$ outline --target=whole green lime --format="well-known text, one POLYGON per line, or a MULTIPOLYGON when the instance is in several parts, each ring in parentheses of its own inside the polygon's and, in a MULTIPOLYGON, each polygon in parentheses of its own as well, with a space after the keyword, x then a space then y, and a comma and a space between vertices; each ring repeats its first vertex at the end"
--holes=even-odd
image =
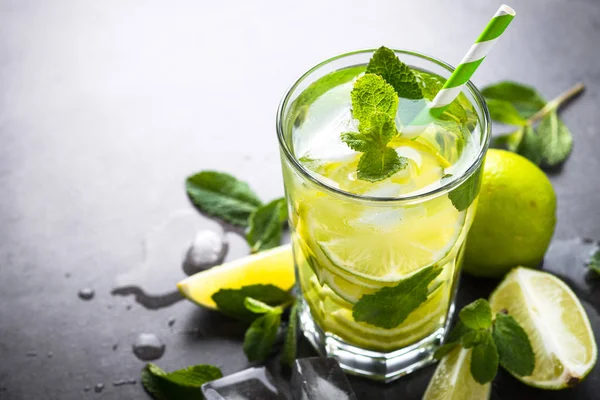
POLYGON ((467 238, 464 266, 464 270, 471 275, 496 278, 501 277, 516 266, 538 267, 542 261, 553 234, 556 222, 556 196, 551 183, 543 171, 527 159, 517 154, 506 151, 491 149, 487 154, 484 166, 478 205, 473 224, 467 238))

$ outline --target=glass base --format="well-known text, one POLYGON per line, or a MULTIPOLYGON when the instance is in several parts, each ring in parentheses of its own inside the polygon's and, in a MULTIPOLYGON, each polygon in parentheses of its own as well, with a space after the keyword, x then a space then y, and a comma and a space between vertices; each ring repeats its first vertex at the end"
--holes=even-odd
MULTIPOLYGON (((299 316, 302 331, 304 335, 320 355, 335 358, 343 369, 350 374, 366 377, 377 381, 390 382, 435 362, 433 355, 438 346, 442 343, 448 327, 447 325, 435 331, 418 342, 404 348, 389 353, 385 353, 363 349, 348 343, 334 334, 326 333, 316 324, 311 315, 308 306, 303 300, 300 305, 299 316)), ((450 321, 454 307, 452 306, 448 316, 448 321, 450 321)))

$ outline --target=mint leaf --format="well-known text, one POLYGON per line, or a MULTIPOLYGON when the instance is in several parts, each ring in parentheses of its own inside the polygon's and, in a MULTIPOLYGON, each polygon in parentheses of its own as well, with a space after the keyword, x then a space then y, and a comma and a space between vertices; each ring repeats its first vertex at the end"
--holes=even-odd
POLYGON ((527 376, 532 374, 535 366, 535 358, 532 346, 526 332, 512 316, 501 313, 498 313, 494 322, 493 331, 493 338, 498 350, 500 364, 511 373, 521 376, 527 376))
POLYGON ((494 146, 499 147, 504 147, 525 157, 537 165, 554 166, 564 162, 572 150, 573 140, 570 131, 558 117, 556 111, 552 111, 545 116, 535 129, 528 123, 511 133, 498 137, 494 139, 494 146))
POLYGON ((468 349, 473 347, 483 342, 486 337, 487 331, 480 330, 474 331, 476 330, 472 330, 464 334, 461 339, 460 343, 463 348, 468 349))
POLYGON ((471 357, 471 363, 470 368, 471 374, 476 381, 481 384, 484 384, 492 381, 497 374, 498 366, 498 351, 490 333, 482 330, 483 338, 481 342, 473 347, 471 357))
POLYGON ((271 312, 277 312, 281 313, 281 309, 278 311, 278 308, 272 307, 267 304, 247 296, 244 300, 244 305, 246 309, 256 314, 263 314, 271 312))
POLYGON ((255 193, 251 190, 247 184, 226 173, 214 171, 203 171, 194 175, 190 176, 186 179, 186 186, 187 194, 195 205, 206 213, 223 219, 233 224, 241 226, 246 226, 248 222, 248 218, 262 203, 255 193))
POLYGON ((281 320, 281 311, 277 312, 269 312, 256 319, 247 330, 244 338, 243 349, 249 361, 263 361, 267 358, 271 351, 276 339, 281 320))
POLYGON ((536 133, 540 141, 540 151, 543 164, 549 166, 555 166, 563 162, 569 155, 571 151, 573 143, 573 139, 569 130, 563 122, 559 118, 555 110, 544 117, 536 128, 536 133))
POLYGON ((373 74, 366 74, 357 80, 351 93, 353 117, 363 123, 370 120, 372 113, 379 112, 389 115, 393 120, 396 115, 398 104, 398 97, 393 87, 389 84, 380 76, 373 74))
POLYGON ((348 145, 352 149, 359 152, 365 152, 369 150, 372 145, 371 141, 372 139, 367 134, 356 132, 345 132, 340 135, 342 141, 348 145))
POLYGON ((380 76, 394 88, 398 96, 405 98, 414 100, 423 98, 417 79, 410 67, 400 61, 393 51, 387 48, 382 46, 374 53, 366 69, 366 73, 375 74, 380 76))
POLYGON ((286 203, 284 198, 280 198, 272 201, 266 205, 257 208, 249 217, 249 229, 246 235, 246 241, 250 244, 252 253, 272 248, 280 245, 283 225, 287 219, 287 210, 286 203))
POLYGON ((155 400, 198 400, 201 386, 205 383, 222 377, 223 376, 219 368, 211 365, 198 365, 168 373, 157 366, 153 364, 147 364, 142 371, 141 381, 144 388, 155 400))
POLYGON ((256 318, 257 314, 249 310, 245 306, 245 299, 249 297, 264 303, 270 306, 276 306, 290 302, 293 298, 289 293, 273 285, 266 285, 259 284, 255 285, 250 285, 237 289, 222 289, 215 293, 212 297, 220 311, 229 316, 243 321, 250 322, 256 318))
POLYGON ((399 157, 395 150, 391 148, 385 147, 381 149, 370 150, 362 155, 359 161, 357 168, 358 172, 357 177, 362 180, 373 182, 379 181, 387 178, 393 175, 397 172, 407 167, 408 163, 405 157, 399 157))
POLYGON ((480 167, 459 186, 448 194, 448 196, 452 203, 458 211, 464 211, 471 205, 479 193, 481 181, 480 179, 482 167, 480 167))
POLYGON ((537 165, 541 164, 543 160, 543 156, 541 150, 542 144, 541 139, 536 131, 529 125, 522 128, 521 139, 517 146, 515 151, 519 154, 523 156, 531 161, 537 165))
POLYGON ((391 287, 385 287, 372 294, 363 295, 353 307, 353 316, 356 322, 365 322, 386 329, 391 329, 397 326, 405 320, 409 314, 421 305, 427 298, 429 285, 442 271, 441 267, 432 265, 423 269, 403 280, 398 285, 391 287))
POLYGON ((483 299, 479 299, 466 306, 460 311, 459 316, 460 319, 466 327, 474 330, 485 329, 483 330, 490 328, 492 324, 492 313, 491 308, 487 300, 483 299))
POLYGON ((296 302, 292 307, 290 312, 289 321, 287 329, 286 336, 284 344, 283 351, 280 362, 291 367, 293 363, 296 358, 297 351, 298 321, 298 303, 296 302))
POLYGON ((359 133, 353 132, 345 132, 341 134, 341 140, 347 144, 351 148, 356 151, 367 152, 373 149, 377 149, 384 148, 397 133, 394 121, 389 115, 381 112, 375 112, 366 120, 362 121, 359 125, 359 133))
POLYGON ((374 112, 369 117, 369 119, 361 121, 359 125, 359 132, 346 132, 341 134, 341 139, 350 147, 356 151, 363 152, 357 167, 358 174, 357 175, 359 179, 365 180, 373 182, 385 179, 391 176, 400 170, 406 168, 408 164, 406 158, 398 156, 394 149, 387 147, 387 143, 398 134, 392 117, 382 112, 374 112))
POLYGON ((511 125, 523 126, 523 125, 527 124, 527 120, 523 118, 513 104, 509 102, 504 100, 492 99, 487 99, 486 101, 491 118, 496 121, 506 124, 511 125))
POLYGON ((598 250, 591 256, 587 264, 588 268, 589 268, 599 274, 600 274, 600 250, 598 250))
POLYGON ((484 87, 481 91, 486 100, 498 100, 510 103, 519 113, 524 118, 528 118, 543 107, 546 103, 542 96, 532 87, 515 82, 507 81, 503 81, 498 83, 484 87))

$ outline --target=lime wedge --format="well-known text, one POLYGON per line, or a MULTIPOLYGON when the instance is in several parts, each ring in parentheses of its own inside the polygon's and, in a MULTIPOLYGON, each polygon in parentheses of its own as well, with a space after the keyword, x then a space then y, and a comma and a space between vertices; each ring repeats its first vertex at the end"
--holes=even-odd
POLYGON ((423 400, 485 400, 490 397, 491 387, 490 383, 483 385, 476 382, 471 376, 470 369, 471 350, 458 346, 440 361, 423 397, 423 400))
POLYGON ((288 291, 295 283, 294 267, 291 246, 288 244, 239 259, 230 262, 193 275, 179 282, 177 286, 181 293, 188 299, 201 306, 215 309, 216 305, 212 299, 212 295, 221 289, 235 289, 254 284, 271 284, 288 291))
POLYGON ((568 286, 556 277, 544 272, 519 267, 512 270, 490 297, 490 304, 494 312, 505 310, 517 320, 528 334, 535 353, 535 368, 531 376, 514 377, 531 386, 547 389, 562 389, 576 384, 588 374, 596 362, 597 356, 597 348, 589 321, 585 311, 578 299, 568 286))

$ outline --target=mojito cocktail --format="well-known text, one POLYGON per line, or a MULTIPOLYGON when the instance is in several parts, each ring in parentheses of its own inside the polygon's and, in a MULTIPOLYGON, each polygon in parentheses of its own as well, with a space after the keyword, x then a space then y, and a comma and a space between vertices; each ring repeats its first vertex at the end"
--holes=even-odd
POLYGON ((424 109, 452 71, 451 67, 437 60, 414 53, 397 51, 394 55, 411 67, 413 90, 416 82, 420 91, 407 91, 409 98, 402 97, 404 88, 396 85, 397 99, 380 97, 390 93, 390 86, 366 68, 374 51, 364 51, 338 56, 312 69, 295 84, 283 100, 278 116, 278 131, 281 147, 284 180, 288 204, 298 287, 302 300, 301 325, 305 335, 319 352, 336 358, 346 370, 381 380, 390 380, 432 361, 432 352, 443 340, 452 311, 466 236, 475 212, 480 180, 480 170, 489 139, 489 122, 484 102, 470 83, 443 114, 420 126, 410 126, 410 122, 424 109))

